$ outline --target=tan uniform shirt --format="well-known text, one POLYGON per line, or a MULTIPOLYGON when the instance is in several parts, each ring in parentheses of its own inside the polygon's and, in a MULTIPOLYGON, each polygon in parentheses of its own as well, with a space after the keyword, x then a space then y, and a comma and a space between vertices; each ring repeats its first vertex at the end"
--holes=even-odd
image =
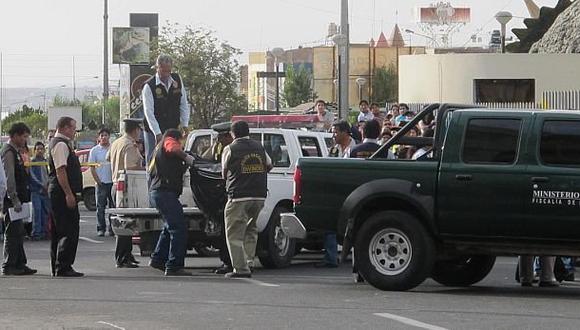
POLYGON ((143 159, 139 151, 135 140, 125 134, 120 138, 113 142, 107 155, 107 160, 111 162, 112 176, 112 182, 117 183, 119 176, 119 171, 125 170, 127 168, 142 167, 142 163, 143 159))
MULTIPOLYGON (((67 145, 63 142, 58 142, 53 148, 50 152, 52 156, 55 169, 62 167, 67 165, 67 161, 69 154, 69 149, 67 145)), ((62 138, 66 140, 70 143, 70 139, 64 135, 60 133, 56 133, 55 136, 56 137, 62 138)))

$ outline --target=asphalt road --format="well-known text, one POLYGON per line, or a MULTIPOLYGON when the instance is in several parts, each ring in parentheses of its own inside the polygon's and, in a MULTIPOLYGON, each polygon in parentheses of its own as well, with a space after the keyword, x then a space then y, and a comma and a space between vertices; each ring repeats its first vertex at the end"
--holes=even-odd
MULTIPOLYGON (((279 270, 266 270, 258 267, 252 279, 225 279, 210 270, 219 264, 218 258, 199 258, 192 254, 186 261, 187 268, 195 274, 187 278, 165 278, 160 271, 144 266, 137 269, 117 269, 113 263, 114 237, 96 237, 95 219, 92 213, 82 212, 81 238, 75 268, 87 274, 84 278, 65 279, 49 277, 49 242, 27 242, 25 247, 29 260, 29 265, 40 270, 37 275, 26 277, 0 277, 0 329, 549 329, 580 329, 580 283, 565 283, 561 288, 522 288, 513 280, 516 262, 515 258, 499 258, 491 274, 476 286, 469 288, 455 288, 443 287, 430 280, 410 292, 383 292, 365 284, 353 284, 350 268, 346 265, 337 269, 314 269, 313 264, 320 255, 300 255, 290 268, 279 270)), ((135 255, 146 266, 148 259, 135 255)))

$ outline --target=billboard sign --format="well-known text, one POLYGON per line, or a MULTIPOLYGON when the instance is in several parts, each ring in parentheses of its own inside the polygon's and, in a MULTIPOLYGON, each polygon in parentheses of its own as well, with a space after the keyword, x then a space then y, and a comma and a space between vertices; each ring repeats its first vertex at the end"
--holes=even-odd
POLYGON ((440 25, 459 24, 465 24, 470 22, 471 16, 471 9, 466 7, 462 8, 455 8, 449 3, 440 2, 434 6, 428 7, 418 8, 419 19, 419 23, 440 25))
POLYGON ((83 120, 82 111, 82 107, 78 106, 64 106, 60 107, 50 107, 48 110, 48 129, 56 129, 56 125, 58 120, 62 117, 69 117, 73 118, 76 122, 77 130, 82 130, 83 120))
POLYGON ((149 28, 143 27, 117 27, 113 29, 113 64, 147 65, 150 61, 150 32, 149 28))

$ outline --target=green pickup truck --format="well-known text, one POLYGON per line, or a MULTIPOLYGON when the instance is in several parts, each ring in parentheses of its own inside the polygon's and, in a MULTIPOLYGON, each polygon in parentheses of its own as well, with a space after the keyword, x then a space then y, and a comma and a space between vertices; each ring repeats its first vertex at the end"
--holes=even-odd
POLYGON ((379 151, 369 159, 300 159, 295 174, 294 213, 282 214, 282 227, 291 237, 302 238, 310 231, 336 231, 345 252, 354 247, 354 266, 367 282, 381 290, 406 290, 416 287, 429 277, 446 286, 469 286, 483 279, 492 269, 497 255, 580 255, 580 112, 567 111, 489 110, 459 105, 435 104, 426 107, 381 148, 428 148, 427 157, 416 159, 378 159, 379 151), (437 118, 434 138, 410 137, 406 133, 427 115, 437 118))

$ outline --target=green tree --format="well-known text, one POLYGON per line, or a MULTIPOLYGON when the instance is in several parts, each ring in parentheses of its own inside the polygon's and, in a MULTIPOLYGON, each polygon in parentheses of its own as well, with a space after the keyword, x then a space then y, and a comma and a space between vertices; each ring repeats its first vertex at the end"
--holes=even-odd
MULTIPOLYGON (((102 112, 103 108, 102 104, 102 100, 92 101, 88 100, 81 103, 83 115, 83 127, 87 130, 92 122, 98 128, 102 126, 102 112)), ((118 96, 112 96, 107 100, 105 108, 105 121, 104 126, 110 129, 115 133, 118 129, 119 125, 120 107, 120 101, 118 96)))
POLYGON ((398 77, 395 66, 391 64, 387 69, 385 66, 375 69, 372 84, 373 94, 372 101, 383 105, 387 102, 396 102, 398 99, 398 77))
POLYGON ((302 64, 296 71, 292 65, 289 65, 285 72, 286 76, 284 84, 282 97, 283 99, 289 107, 294 107, 312 100, 316 97, 313 91, 311 81, 312 83, 312 75, 302 64))
MULTIPOLYGON (((82 108, 82 115, 83 117, 82 128, 86 130, 99 128, 103 126, 102 121, 102 100, 85 100, 76 104, 82 108), (90 124, 94 124, 94 127, 90 127, 90 124)), ((105 122, 104 126, 112 130, 112 132, 116 132, 119 126, 120 106, 120 100, 118 96, 112 96, 108 98, 105 109, 105 122)), ((74 106, 75 102, 65 97, 58 95, 56 95, 53 100, 53 106, 74 106)), ((81 125, 77 125, 79 130, 81 129, 81 125)))
POLYGON ((212 32, 202 28, 183 27, 176 23, 170 24, 163 27, 158 38, 158 46, 153 48, 153 56, 162 53, 170 55, 174 62, 174 70, 180 74, 188 94, 188 100, 194 109, 192 120, 194 128, 206 128, 219 121, 229 119, 232 115, 247 112, 247 99, 238 93, 238 85, 240 80, 239 69, 239 64, 236 58, 242 52, 226 42, 219 41, 212 32))
POLYGON ((21 122, 25 123, 29 127, 31 131, 31 136, 34 138, 43 138, 47 132, 47 125, 48 121, 47 116, 40 108, 34 108, 23 104, 22 108, 10 114, 2 120, 2 128, 4 132, 7 132, 14 123, 21 122))

